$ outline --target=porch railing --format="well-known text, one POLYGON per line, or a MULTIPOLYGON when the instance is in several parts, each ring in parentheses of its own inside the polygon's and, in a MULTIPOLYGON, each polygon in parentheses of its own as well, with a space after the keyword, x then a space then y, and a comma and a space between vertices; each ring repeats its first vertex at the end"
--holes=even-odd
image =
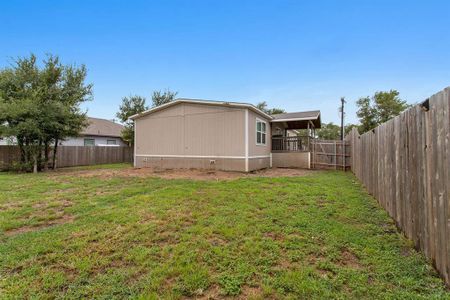
POLYGON ((295 152, 310 151, 311 137, 309 136, 292 136, 288 137, 272 137, 272 151, 277 152, 295 152))

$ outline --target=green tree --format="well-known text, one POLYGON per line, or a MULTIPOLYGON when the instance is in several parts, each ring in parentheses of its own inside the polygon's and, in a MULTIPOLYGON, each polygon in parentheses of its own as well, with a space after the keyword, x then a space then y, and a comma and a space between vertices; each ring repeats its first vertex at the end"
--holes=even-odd
POLYGON ((356 103, 358 107, 357 116, 359 119, 360 123, 359 128, 359 132, 362 133, 366 132, 372 129, 377 126, 376 113, 376 111, 374 107, 372 107, 371 101, 371 97, 366 97, 358 99, 356 103))
POLYGON ((119 108, 119 113, 118 111, 116 115, 124 125, 124 128, 122 132, 122 138, 131 145, 135 144, 134 143, 134 122, 128 118, 131 116, 142 112, 148 109, 145 98, 137 95, 126 97, 122 97, 122 103, 119 108))
POLYGON ((86 114, 80 110, 80 104, 91 99, 92 91, 92 84, 85 84, 86 70, 84 66, 79 67, 62 65, 57 56, 48 55, 41 69, 37 64, 37 58, 33 55, 27 58, 18 58, 11 66, 0 71, 0 133, 5 136, 12 136, 16 138, 21 154, 21 162, 26 170, 32 169, 36 172, 42 166, 47 169, 50 145, 54 143, 53 152, 56 159, 58 142, 70 136, 76 136, 86 124, 86 114))
POLYGON ((344 126, 344 131, 345 135, 349 134, 353 128, 358 128, 358 125, 354 124, 348 124, 344 126))
POLYGON ((48 166, 48 156, 51 144, 53 144, 53 155, 52 166, 56 169, 56 162, 58 143, 68 137, 78 136, 79 134, 87 124, 86 112, 83 112, 80 107, 81 103, 91 100, 92 92, 92 84, 86 84, 87 68, 83 65, 79 67, 61 64, 59 58, 50 54, 44 62, 44 68, 40 71, 39 82, 39 91, 36 100, 43 111, 40 116, 40 126, 44 133, 42 140, 44 151, 44 169, 48 166))
POLYGON ((257 104, 256 107, 262 111, 270 115, 285 113, 285 110, 280 108, 271 108, 269 109, 266 101, 262 101, 257 104))
POLYGON ((173 101, 178 93, 179 92, 173 92, 168 89, 167 88, 164 92, 160 91, 154 91, 152 95, 152 107, 156 107, 170 102, 173 101))
POLYGON ((398 115, 410 106, 406 101, 402 100, 399 96, 399 92, 395 90, 391 90, 388 92, 376 92, 374 96, 374 101, 377 114, 377 120, 378 124, 383 123, 398 115))
POLYGON ((360 121, 359 130, 361 134, 370 130, 398 115, 410 106, 404 100, 400 99, 398 90, 391 90, 387 92, 380 91, 375 93, 373 97, 365 97, 358 99, 356 103, 358 107, 357 115, 360 121))
POLYGON ((331 122, 329 123, 323 123, 321 124, 321 128, 316 130, 316 134, 319 139, 326 140, 336 140, 340 139, 340 126, 337 125, 331 122))

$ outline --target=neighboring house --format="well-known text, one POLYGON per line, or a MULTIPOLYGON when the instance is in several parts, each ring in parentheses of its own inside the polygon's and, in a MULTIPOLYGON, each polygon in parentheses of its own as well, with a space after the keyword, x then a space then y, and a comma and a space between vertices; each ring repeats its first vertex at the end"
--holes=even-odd
POLYGON ((9 145, 15 145, 15 138, 11 137, 0 137, 0 146, 9 145))
MULTIPOLYGON (((80 134, 80 136, 67 138, 59 143, 59 145, 68 146, 127 146, 127 143, 123 141, 121 134, 123 127, 122 125, 109 120, 97 118, 88 117, 88 125, 80 134)), ((15 137, 0 137, 0 145, 17 145, 15 137)))
POLYGON ((67 146, 127 146, 126 142, 124 142, 121 136, 121 133, 124 127, 122 125, 109 120, 97 118, 88 117, 88 121, 89 125, 81 132, 79 137, 72 137, 60 142, 60 145, 67 146))
POLYGON ((320 128, 320 111, 273 115, 268 115, 251 104, 190 99, 176 99, 175 101, 156 107, 131 117, 135 124, 135 138, 134 161, 135 167, 180 168, 190 168, 213 169, 240 171, 246 172, 273 166, 287 166, 310 168, 309 137, 287 136, 296 129, 306 129, 310 136, 315 128, 320 128), (276 140, 272 141, 272 135, 276 136, 276 140))

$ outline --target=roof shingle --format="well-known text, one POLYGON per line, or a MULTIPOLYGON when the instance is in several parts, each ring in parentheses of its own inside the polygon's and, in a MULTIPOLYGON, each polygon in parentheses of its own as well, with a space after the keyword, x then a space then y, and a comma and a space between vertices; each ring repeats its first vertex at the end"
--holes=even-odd
POLYGON ((83 135, 108 136, 113 137, 121 137, 121 133, 123 129, 123 125, 104 119, 88 117, 89 125, 80 133, 83 135))
POLYGON ((287 119, 307 119, 311 120, 316 119, 320 116, 320 112, 319 110, 315 110, 315 111, 295 112, 289 113, 285 113, 272 115, 272 117, 275 119, 272 121, 287 119))

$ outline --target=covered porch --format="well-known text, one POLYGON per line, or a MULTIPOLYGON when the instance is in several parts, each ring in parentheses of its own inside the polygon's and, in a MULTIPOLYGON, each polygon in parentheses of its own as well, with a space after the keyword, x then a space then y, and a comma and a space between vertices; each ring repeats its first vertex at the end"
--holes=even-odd
POLYGON ((310 111, 306 112, 298 112, 273 115, 274 119, 271 120, 272 146, 273 167, 286 167, 307 168, 311 168, 311 153, 312 143, 315 138, 315 130, 321 127, 320 111, 310 111))

